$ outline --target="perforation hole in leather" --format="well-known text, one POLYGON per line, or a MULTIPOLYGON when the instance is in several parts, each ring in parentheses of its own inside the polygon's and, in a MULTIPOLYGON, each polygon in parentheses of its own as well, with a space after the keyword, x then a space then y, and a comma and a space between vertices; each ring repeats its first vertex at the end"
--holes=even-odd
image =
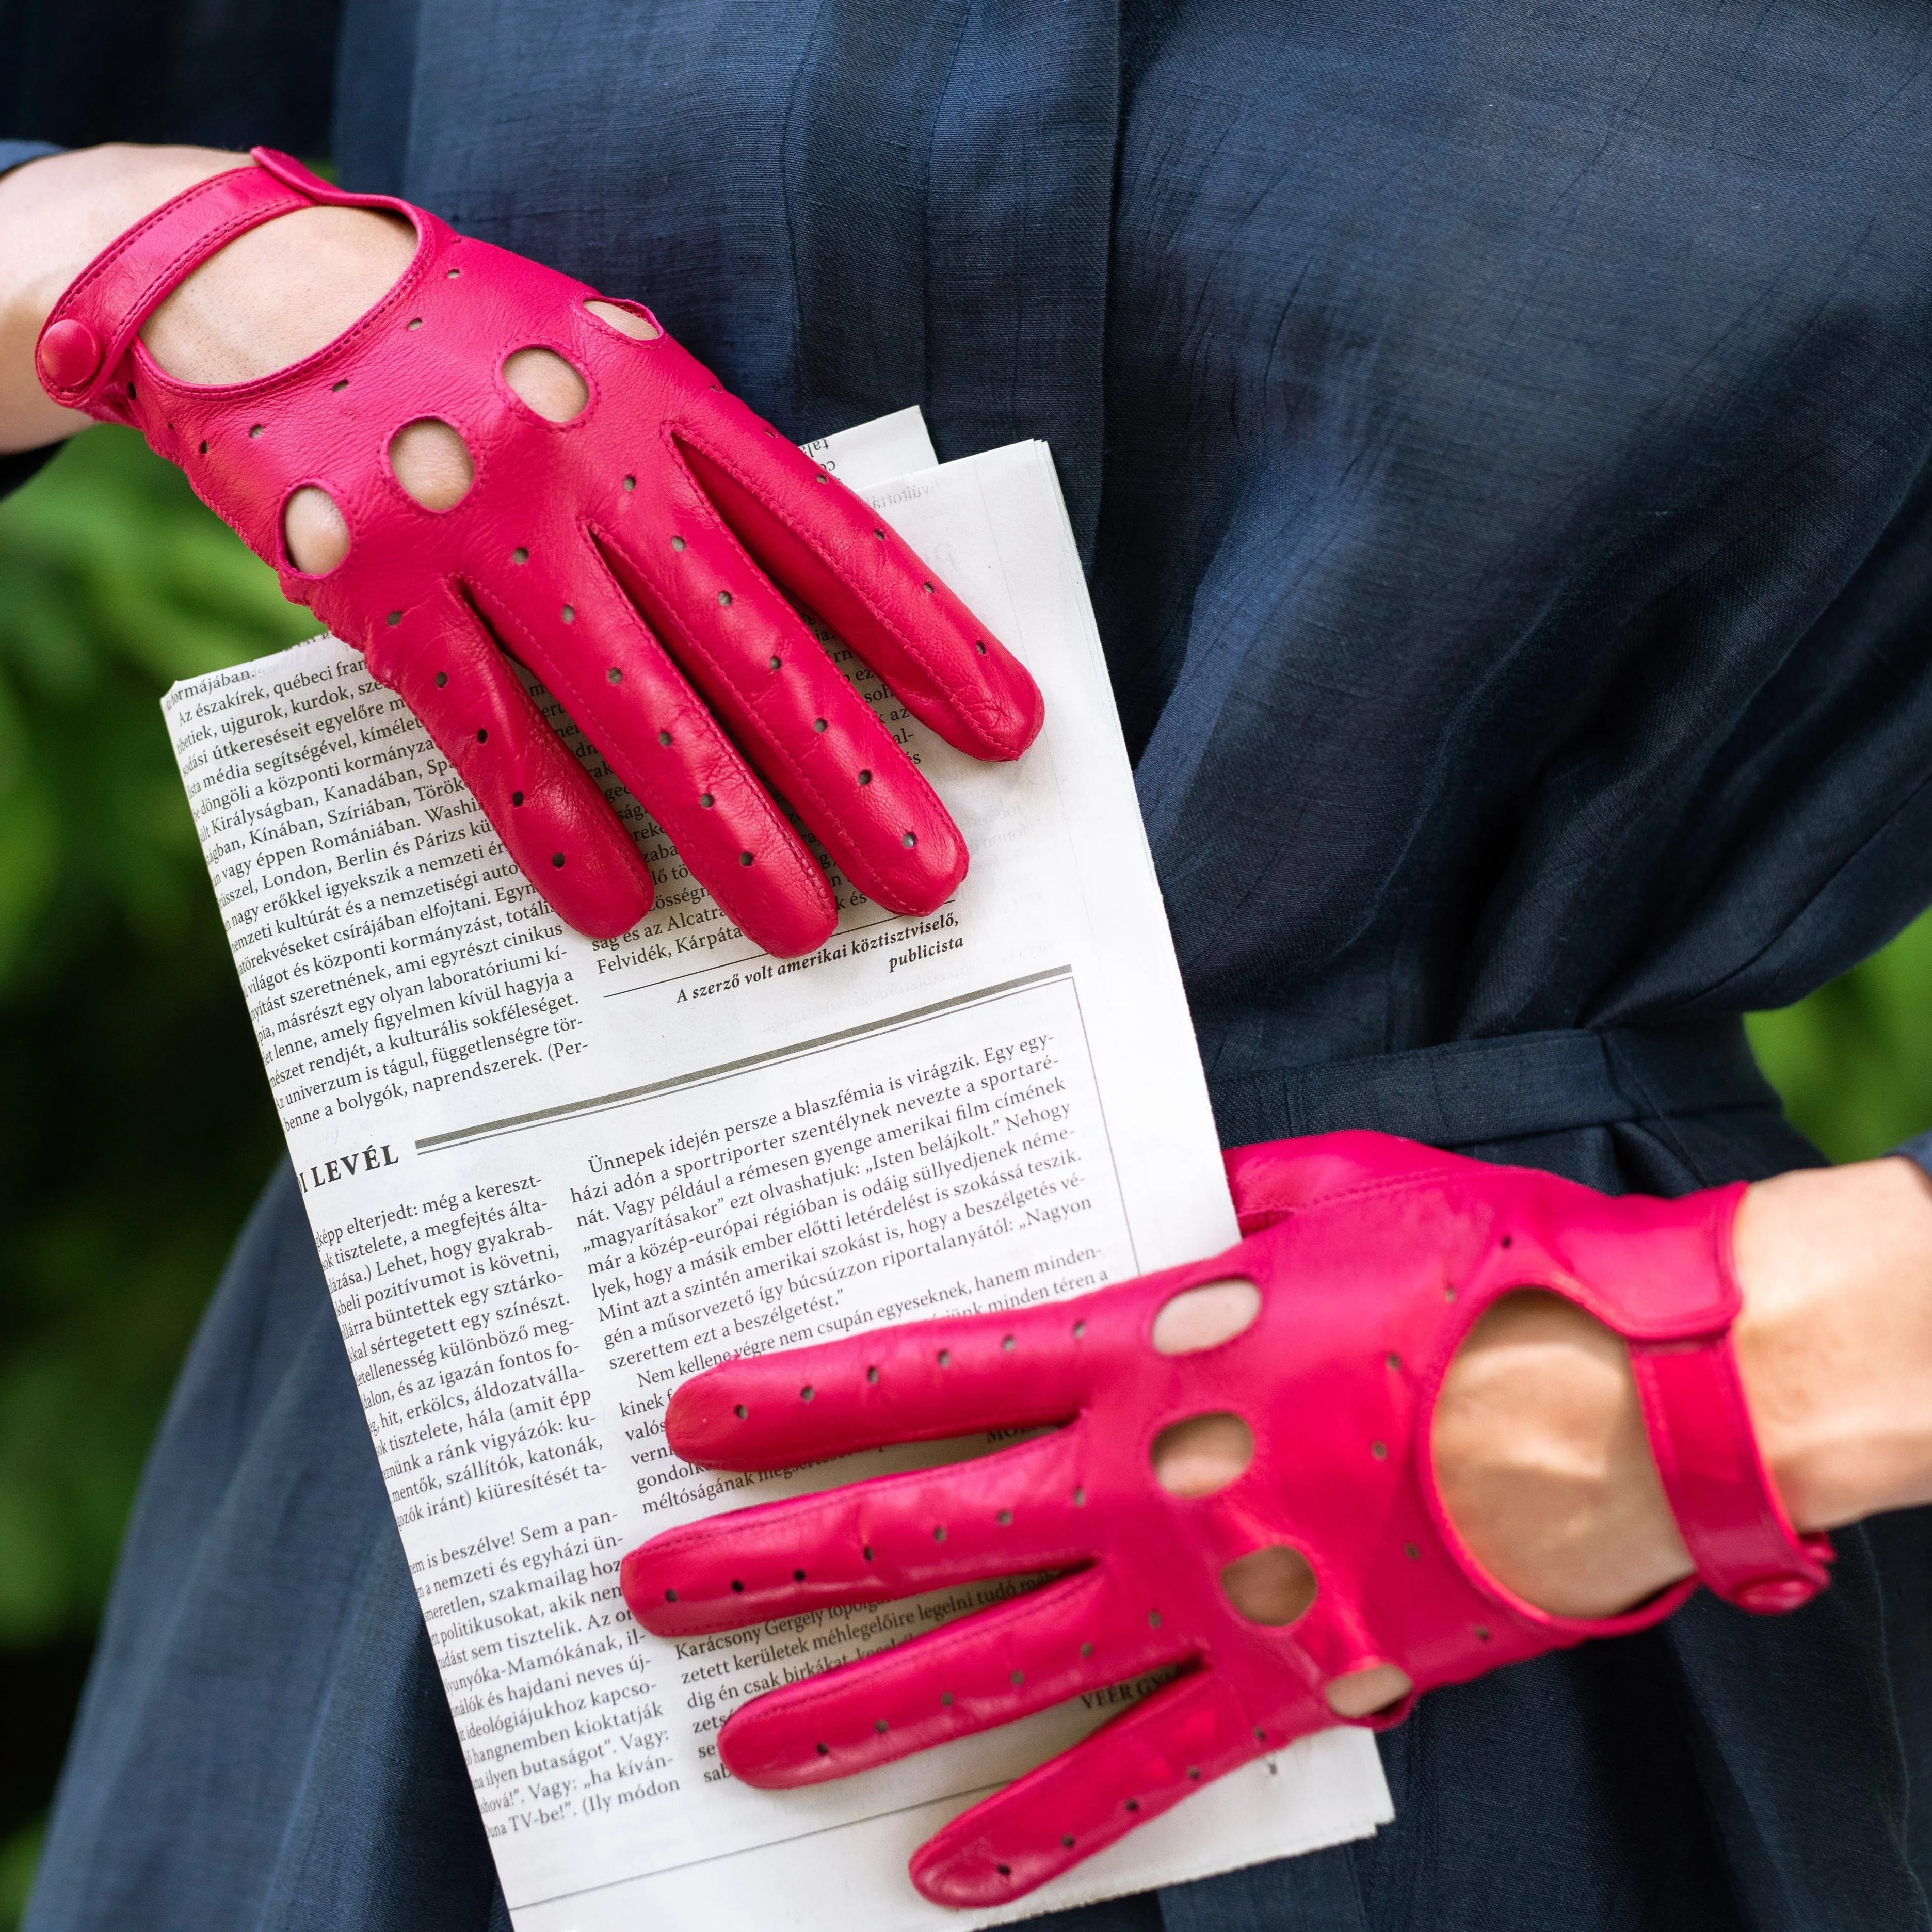
POLYGON ((320 486, 308 484, 292 492, 284 506, 282 522, 284 550, 292 567, 304 574, 320 576, 332 572, 346 560, 351 544, 347 524, 334 499, 320 486))
POLYGON ((916 844, 916 837, 915 834, 909 831, 902 835, 902 843, 903 847, 908 849, 914 848, 916 844))
POLYGON ((512 792, 511 801, 513 807, 520 808, 524 802, 524 794, 520 790, 512 792))
POLYGON ((861 770, 857 775, 857 783, 862 786, 869 785, 873 781, 873 774, 870 770, 861 770))
POLYGON ((1156 1352, 1166 1355, 1180 1355, 1210 1349, 1235 1337, 1250 1326, 1260 1312, 1261 1296, 1255 1285, 1245 1280, 1228 1280, 1199 1285, 1173 1296, 1156 1312, 1150 1335, 1156 1352))
POLYGON ((1168 1426, 1156 1436, 1149 1453, 1156 1480, 1167 1493, 1184 1498, 1211 1496, 1239 1478, 1252 1463, 1256 1446, 1252 1431, 1242 1418, 1227 1412, 1198 1414, 1168 1426))
POLYGON ((1304 1615, 1315 1601, 1318 1589, 1312 1568, 1300 1553, 1286 1545, 1274 1544, 1252 1550, 1223 1567, 1220 1578, 1222 1590, 1232 1607, 1248 1621, 1270 1628, 1282 1628, 1304 1615))
POLYGON ((656 340, 662 332, 648 317, 634 309, 602 298, 593 298, 585 302, 586 310, 601 322, 634 340, 656 340))
POLYGON ((612 666, 607 670, 607 682, 614 686, 622 684, 623 674, 621 668, 612 666))
POLYGON ((459 433, 450 424, 437 418, 422 418, 404 426, 391 440, 388 453, 392 469, 404 492, 424 508, 444 512, 460 502, 474 483, 475 470, 470 452, 459 433))

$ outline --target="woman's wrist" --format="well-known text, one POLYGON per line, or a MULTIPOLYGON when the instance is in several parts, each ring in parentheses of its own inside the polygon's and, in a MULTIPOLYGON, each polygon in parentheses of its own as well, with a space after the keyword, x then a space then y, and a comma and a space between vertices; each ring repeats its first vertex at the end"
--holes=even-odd
POLYGON ((28 162, 0 178, 0 453, 33 448, 66 436, 86 426, 86 418, 52 404, 40 388, 32 359, 38 333, 56 300, 87 263, 128 228, 196 182, 244 164, 246 157, 211 149, 116 144, 58 154, 28 162))
MULTIPOLYGON (((248 380, 290 365, 332 341, 378 301, 406 270, 416 245, 410 224, 394 215, 354 208, 301 208, 245 232, 182 280, 143 326, 142 339, 160 367, 184 382, 216 384, 248 380)), ((33 362, 34 344, 48 314, 73 279, 117 236, 189 187, 248 163, 247 156, 210 149, 110 146, 32 160, 0 179, 0 453, 34 447, 76 432, 86 418, 54 404, 41 391, 33 362)))
POLYGON ((1796 1171, 1752 1186, 1736 1220, 1734 1252, 1745 1303, 1734 1334, 1738 1362, 1761 1451, 1789 1514, 1800 1530, 1824 1530, 1883 1510, 1932 1502, 1932 1182, 1910 1162, 1889 1158, 1837 1168, 1796 1171))
MULTIPOLYGON (((1824 1530, 1883 1510, 1932 1502, 1932 1181, 1909 1162, 1891 1160, 1783 1174, 1748 1190, 1734 1227, 1734 1258, 1744 1301, 1732 1338, 1760 1448, 1786 1511, 1799 1530, 1824 1530)), ((1478 1323, 1446 1375, 1432 1436, 1437 1478, 1450 1518, 1478 1563, 1517 1595, 1558 1615, 1602 1617, 1634 1606, 1691 1570, 1658 1478, 1623 1344, 1576 1307, 1550 1294, 1508 1297, 1478 1323)))

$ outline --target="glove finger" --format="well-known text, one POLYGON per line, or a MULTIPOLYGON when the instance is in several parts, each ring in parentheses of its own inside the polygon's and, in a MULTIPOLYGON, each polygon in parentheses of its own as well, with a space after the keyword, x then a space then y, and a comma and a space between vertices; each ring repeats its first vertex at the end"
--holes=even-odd
POLYGON ((733 1715, 718 1735, 719 1755, 735 1776, 758 1788, 787 1789, 843 1777, 1042 1711, 1076 1696, 1121 1682, 1174 1660, 1174 1650, 1141 1619, 1123 1616, 1112 1579, 1096 1569, 974 1613, 924 1636, 752 1700, 733 1715))
POLYGON ((723 1362, 682 1382, 668 1405, 664 1428, 672 1448, 686 1460, 726 1469, 766 1470, 817 1461, 895 1442, 933 1440, 991 1429, 1040 1426, 1069 1420, 1082 1405, 1100 1334, 1089 1334, 1090 1298, 1026 1309, 896 1325, 824 1344, 723 1362))
POLYGON ((746 437, 727 446, 700 430, 679 429, 680 446, 704 487, 752 553, 776 580, 790 588, 866 660, 920 719, 955 747, 982 759, 1017 758, 1038 734, 1045 715, 1040 694, 1028 672, 872 508, 740 404, 762 434, 754 446, 746 437))
POLYGON ((836 922, 836 904, 820 868, 778 804, 663 649, 587 540, 574 556, 534 560, 472 593, 506 641, 560 701, 670 840, 686 866, 734 922, 763 949, 784 957, 810 952, 824 942, 836 922))
POLYGON ((394 621, 379 628, 364 656, 372 675, 402 698, 470 790, 521 872, 566 922, 592 938, 612 938, 628 932, 652 909, 652 876, 635 844, 584 769, 547 724, 476 615, 453 586, 442 582, 424 602, 405 608, 394 621))
POLYGON ((1214 1779, 1288 1741, 1286 1733, 1251 1722, 1218 1675, 1208 1670, 1184 1676, 1066 1751, 956 1818, 920 1849, 909 1864, 914 1885, 928 1899, 946 1906, 987 1908, 1018 1898, 1102 1850, 1214 1779))
POLYGON ((799 616, 748 556, 688 475, 680 472, 663 503, 639 506, 622 526, 596 531, 610 568, 767 782, 793 804, 858 890, 893 911, 918 916, 932 911, 953 892, 967 868, 966 847, 944 806, 868 705, 857 695, 799 616))
POLYGON ((621 1569, 624 1594, 638 1620, 658 1635, 676 1636, 727 1629, 825 1606, 888 1600, 958 1583, 1079 1565, 1092 1556, 1091 1529, 1072 1498, 1083 1448, 1077 1426, 973 1461, 849 1483, 808 1497, 755 1506, 666 1531, 630 1552, 621 1569))

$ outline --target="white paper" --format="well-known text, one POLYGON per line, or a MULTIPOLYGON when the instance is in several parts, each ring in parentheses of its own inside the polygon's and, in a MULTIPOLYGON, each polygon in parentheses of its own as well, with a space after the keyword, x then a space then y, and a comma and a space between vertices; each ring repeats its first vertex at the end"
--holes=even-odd
POLYGON ((784 1793, 752 1791, 724 1774, 712 1739, 748 1694, 914 1634, 997 1594, 994 1584, 680 1646, 638 1630, 617 1593, 617 1563, 644 1535, 709 1513, 904 1464, 883 1453, 780 1478, 710 1475, 676 1462, 662 1438, 664 1402, 682 1376, 724 1355, 814 1341, 880 1322, 1028 1304, 1213 1252, 1235 1238, 1202 1076, 1078 563, 1046 446, 1026 443, 882 483, 881 472, 931 457, 916 411, 812 447, 857 485, 1031 668, 1046 696, 1046 730, 1017 765, 978 764, 926 733, 849 656, 840 658, 938 789, 968 839, 972 869, 952 901, 922 921, 887 916, 834 874, 838 932, 807 960, 775 962, 740 936, 565 720, 560 722, 641 839, 660 886, 653 916, 621 941, 585 941, 548 912, 410 714, 332 638, 176 687, 165 706, 307 1206, 518 1932, 698 1931, 713 1922, 842 1932, 991 1923, 1360 1836, 1391 1814, 1372 1740, 1358 1730, 1328 1732, 1217 1784, 1006 1912, 954 1916, 919 1899, 904 1870, 908 1854, 947 1816, 1101 1721, 1098 1696, 840 1784, 784 1793))

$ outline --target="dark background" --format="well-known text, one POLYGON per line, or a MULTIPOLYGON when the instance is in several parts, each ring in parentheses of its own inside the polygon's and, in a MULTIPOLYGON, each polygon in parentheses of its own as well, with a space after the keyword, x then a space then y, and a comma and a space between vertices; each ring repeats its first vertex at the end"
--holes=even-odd
MULTIPOLYGON (((279 1134, 156 701, 172 680, 265 653, 314 632, 314 620, 281 602, 272 577, 129 432, 92 430, 0 508, 0 1932, 13 1932, 142 1455, 230 1242, 280 1149, 279 1134)), ((1867 965, 1796 1007, 1752 1022, 1760 1056, 1798 1123, 1838 1159, 1875 1154, 1932 1121, 1932 920, 1924 920, 1867 965)))

